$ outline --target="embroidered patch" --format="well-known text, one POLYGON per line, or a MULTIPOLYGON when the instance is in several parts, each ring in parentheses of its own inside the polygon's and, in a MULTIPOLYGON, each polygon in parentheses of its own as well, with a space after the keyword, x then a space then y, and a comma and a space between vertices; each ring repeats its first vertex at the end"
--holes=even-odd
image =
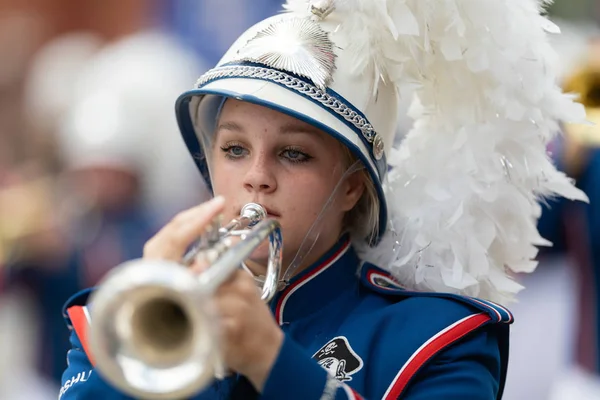
POLYGON ((353 380, 351 376, 363 368, 363 362, 359 355, 352 349, 346 337, 339 336, 332 339, 314 354, 312 358, 316 360, 319 364, 338 380, 342 382, 353 380))

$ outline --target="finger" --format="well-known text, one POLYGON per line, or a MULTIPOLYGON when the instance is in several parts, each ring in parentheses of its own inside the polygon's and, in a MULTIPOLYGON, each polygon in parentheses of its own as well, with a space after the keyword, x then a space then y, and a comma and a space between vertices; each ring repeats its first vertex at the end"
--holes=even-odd
POLYGON ((224 209, 225 200, 221 195, 211 200, 200 205, 180 213, 176 216, 151 239, 146 244, 144 248, 144 257, 149 258, 166 259, 175 261, 179 261, 190 244, 203 234, 206 229, 210 224, 224 209))
POLYGON ((219 258, 220 254, 216 249, 209 248, 201 251, 197 254, 195 256, 190 266, 191 271, 197 274, 201 274, 211 267, 219 258))
POLYGON ((245 333, 244 325, 240 319, 235 317, 221 317, 219 324, 219 328, 223 339, 225 343, 240 343, 245 333))
POLYGON ((258 299, 260 299, 260 291, 253 278, 248 272, 242 269, 238 269, 218 288, 215 294, 215 298, 236 296, 249 303, 258 299))
POLYGON ((195 273, 195 274, 199 274, 207 270, 211 266, 210 261, 200 255, 195 258, 190 267, 191 271, 195 273))
POLYGON ((250 307, 247 301, 243 298, 234 294, 232 295, 215 296, 211 301, 211 307, 220 320, 224 320, 232 318, 236 319, 245 316, 250 311, 250 307))
MULTIPOLYGON (((195 256, 190 266, 191 271, 197 274, 203 273, 204 272, 211 267, 211 265, 215 263, 222 254, 213 249, 207 249, 202 251, 195 256)), ((231 248, 242 239, 238 237, 227 236, 227 248, 231 248)), ((227 277, 228 281, 231 277, 227 277)))

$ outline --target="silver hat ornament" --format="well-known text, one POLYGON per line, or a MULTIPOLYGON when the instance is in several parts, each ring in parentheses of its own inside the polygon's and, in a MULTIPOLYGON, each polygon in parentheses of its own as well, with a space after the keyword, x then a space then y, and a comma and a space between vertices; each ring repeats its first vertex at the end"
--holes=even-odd
POLYGON ((271 24, 257 33, 247 44, 238 51, 238 61, 247 61, 259 63, 275 69, 287 71, 309 79, 318 87, 323 90, 330 84, 335 70, 335 60, 336 56, 333 50, 333 43, 326 32, 314 21, 304 18, 293 18, 286 20, 280 20, 271 24))

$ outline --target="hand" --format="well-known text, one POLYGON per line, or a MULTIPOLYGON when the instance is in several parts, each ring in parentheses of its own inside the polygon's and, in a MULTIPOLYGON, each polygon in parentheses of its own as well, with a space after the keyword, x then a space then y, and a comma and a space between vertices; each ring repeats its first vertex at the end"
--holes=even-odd
POLYGON ((201 236, 210 225, 213 220, 223 211, 225 202, 223 197, 218 196, 209 201, 185 211, 179 213, 153 237, 145 244, 143 252, 143 258, 150 259, 156 259, 180 262, 189 245, 201 236))
POLYGON ((258 392, 261 392, 279 353, 283 341, 284 335, 264 301, 260 298, 260 293, 253 278, 246 270, 238 269, 229 280, 219 287, 214 297, 214 303, 215 309, 220 318, 220 330, 224 362, 232 370, 246 376, 258 392))
MULTIPOLYGON (((240 269, 215 292, 214 299, 215 310, 220 318, 221 343, 224 361, 227 367, 247 377, 257 390, 261 391, 279 352, 283 339, 283 333, 275 321, 267 305, 261 300, 259 292, 250 274, 240 269)), ((224 198, 218 197, 210 201, 179 214, 145 244, 144 251, 144 258, 169 260, 179 262, 190 243, 197 239, 224 209, 224 198)), ((204 268, 197 263, 191 268, 200 274, 204 268)))

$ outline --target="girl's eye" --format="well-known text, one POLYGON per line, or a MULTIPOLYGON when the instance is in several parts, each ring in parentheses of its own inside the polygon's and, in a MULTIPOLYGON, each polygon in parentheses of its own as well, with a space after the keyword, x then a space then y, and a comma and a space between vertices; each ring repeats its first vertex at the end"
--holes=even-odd
POLYGON ((309 155, 297 149, 291 148, 284 150, 281 154, 281 156, 285 158, 290 162, 297 163, 301 163, 309 161, 312 157, 309 155))
MULTIPOLYGON (((249 153, 248 149, 243 146, 239 144, 228 144, 220 147, 226 158, 234 160, 240 159, 246 157, 249 153)), ((287 161, 293 163, 303 163, 308 161, 313 157, 297 149, 293 148, 288 148, 283 150, 282 150, 279 156, 283 158, 287 161)))
POLYGON ((234 159, 238 159, 244 157, 247 153, 247 149, 239 145, 225 145, 227 146, 222 146, 221 149, 227 158, 234 159))

